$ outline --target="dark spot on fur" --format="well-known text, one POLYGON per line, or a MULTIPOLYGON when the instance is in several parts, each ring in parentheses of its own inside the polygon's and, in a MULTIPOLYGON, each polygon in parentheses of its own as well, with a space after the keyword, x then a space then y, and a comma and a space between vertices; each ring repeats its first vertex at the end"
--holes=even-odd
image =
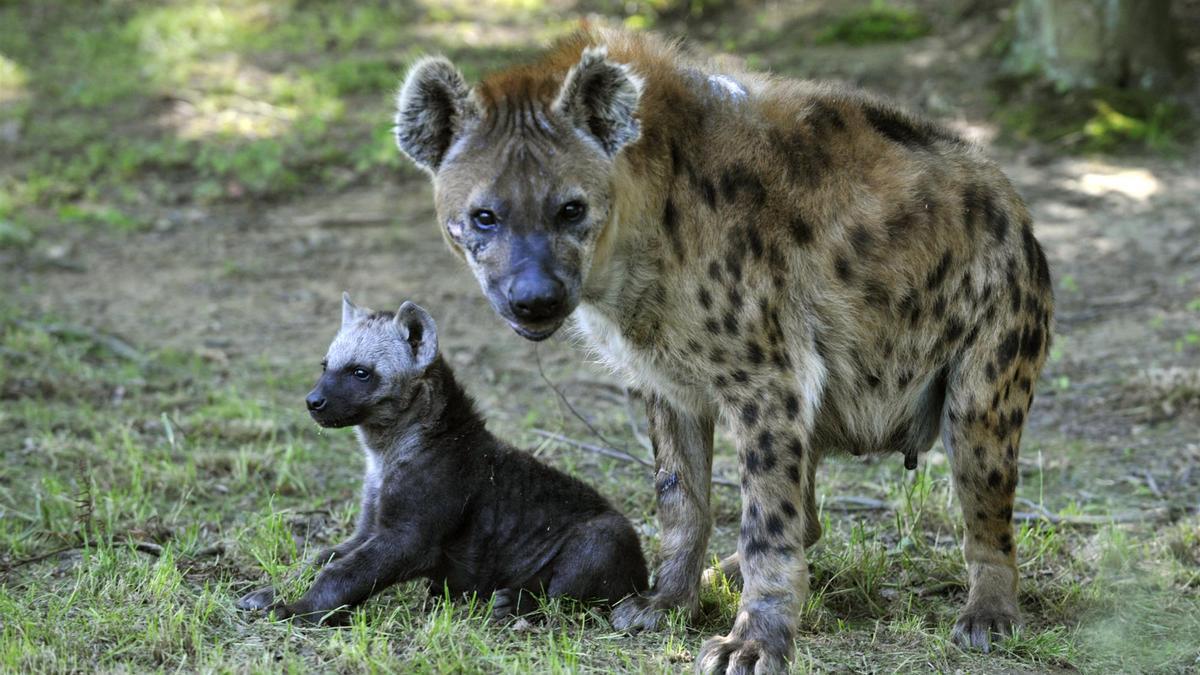
POLYGON ((873 244, 874 238, 870 231, 864 226, 860 225, 855 228, 851 235, 851 244, 856 254, 861 257, 869 254, 873 244))
POLYGON ((910 382, 912 378, 912 372, 907 370, 900 373, 897 378, 897 387, 901 389, 905 388, 910 382))
POLYGON ((952 316, 947 323, 941 339, 947 344, 951 344, 958 340, 961 336, 964 329, 962 321, 952 316))
POLYGON ((914 291, 910 289, 903 297, 899 305, 898 310, 902 316, 907 316, 911 325, 916 325, 920 318, 920 308, 915 295, 914 291))
POLYGON ((1002 477, 999 471, 993 468, 987 475, 987 483, 990 488, 995 489, 999 489, 1002 484, 1002 477))
POLYGON ((723 326, 728 334, 733 335, 737 333, 738 324, 736 316, 732 311, 726 313, 723 319, 723 326))
POLYGON ((747 371, 739 369, 732 372, 731 376, 734 381, 738 383, 744 383, 748 382, 749 377, 747 371))
POLYGON ((947 132, 929 123, 913 119, 898 111, 878 104, 868 103, 863 108, 867 121, 879 134, 892 141, 912 149, 927 149, 937 140, 953 142, 958 140, 947 132))
POLYGON ((727 201, 732 202, 744 195, 753 206, 761 206, 766 197, 766 192, 761 180, 754 172, 744 165, 736 164, 729 167, 722 173, 720 181, 720 191, 723 198, 727 201))
POLYGON ((793 438, 789 444, 788 449, 791 454, 797 458, 802 458, 804 454, 804 446, 802 442, 799 438, 793 438))
POLYGON ((798 514, 794 506, 790 501, 782 500, 779 507, 781 512, 786 518, 791 519, 795 518, 798 514))
POLYGON ((663 228, 670 242, 673 252, 679 257, 683 257, 685 254, 679 232, 678 213, 673 201, 669 196, 665 201, 662 219, 663 228))
POLYGON ((715 210, 717 206, 717 192, 714 183, 709 179, 705 177, 698 181, 696 186, 706 206, 711 210, 715 210))
POLYGON ((722 375, 716 375, 714 379, 714 384, 719 388, 725 388, 728 383, 726 376, 722 375))
POLYGON ((787 471, 789 479, 792 483, 797 484, 799 483, 801 478, 800 471, 800 467, 796 464, 790 464, 787 471))
POLYGON ((834 265, 836 274, 842 282, 847 283, 851 281, 853 274, 849 259, 844 255, 840 254, 836 257, 834 265))
POLYGON ((1018 352, 1020 345, 1020 335, 1016 329, 1013 329, 1008 332, 996 352, 996 362, 998 371, 1004 371, 1012 363, 1018 352))
POLYGON ((770 535, 777 537, 782 535, 784 527, 782 519, 776 514, 772 514, 767 518, 766 525, 766 529, 770 535))
POLYGON ((752 224, 747 228, 747 239, 751 255, 757 260, 763 257, 765 250, 763 241, 757 227, 752 224))
POLYGON ((721 329, 719 324, 716 320, 712 318, 705 319, 705 328, 709 333, 714 334, 719 334, 721 329))
POLYGON ((719 347, 712 348, 710 355, 710 362, 717 364, 721 364, 725 362, 727 356, 725 350, 719 347))
POLYGON ((757 538, 750 538, 744 545, 744 552, 749 557, 755 557, 764 554, 772 548, 765 539, 757 538))
POLYGON ((750 450, 746 453, 744 462, 745 472, 749 475, 753 475, 759 473, 762 469, 758 452, 754 450, 750 450))
POLYGON ((735 281, 740 281, 742 274, 742 263, 739 257, 734 256, 726 257, 725 264, 725 269, 735 281))
POLYGON ((932 309, 932 312, 935 319, 940 320, 942 319, 945 313, 947 305, 947 301, 945 297, 940 294, 936 299, 932 309))
POLYGON ((881 383, 881 379, 877 375, 872 373, 868 373, 865 378, 867 385, 872 389, 877 389, 881 383))
POLYGON ((747 347, 747 360, 754 365, 758 365, 762 363, 765 357, 762 349, 756 342, 750 341, 747 347))
POLYGON ((866 283, 865 292, 865 298, 867 302, 877 307, 884 308, 890 306, 890 295, 885 285, 881 282, 877 280, 872 280, 866 283))
POLYGON ((822 101, 813 101, 811 107, 808 118, 815 131, 828 131, 833 130, 840 131, 845 129, 845 123, 840 112, 828 104, 822 101))
POLYGON ((812 227, 803 216, 797 213, 793 215, 789 223, 789 231, 795 243, 799 246, 805 246, 812 242, 814 236, 812 227))
POLYGON ((722 278, 721 268, 719 262, 715 260, 709 262, 708 271, 708 276, 714 281, 720 281, 722 278))
POLYGON ((739 310, 742 308, 744 301, 742 294, 737 288, 730 288, 728 292, 728 297, 732 310, 739 310))
POLYGON ((799 412, 799 398, 793 393, 789 393, 785 398, 784 405, 786 414, 789 421, 793 421, 797 416, 799 412))
POLYGON ((929 274, 926 281, 926 290, 933 291, 944 282, 949 271, 952 261, 952 256, 950 251, 946 250, 941 257, 937 266, 929 274))
POLYGON ((748 402, 743 405, 741 411, 741 418, 743 423, 748 426, 752 426, 757 423, 759 410, 757 404, 753 402, 748 402))
POLYGON ((704 288, 700 288, 698 292, 698 298, 701 305, 706 311, 712 307, 712 297, 708 290, 704 288))

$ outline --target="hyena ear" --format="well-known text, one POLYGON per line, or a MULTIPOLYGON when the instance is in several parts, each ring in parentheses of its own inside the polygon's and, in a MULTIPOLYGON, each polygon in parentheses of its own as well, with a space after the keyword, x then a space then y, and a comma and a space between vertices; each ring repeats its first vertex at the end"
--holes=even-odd
POLYGON ((563 115, 578 128, 596 139, 609 157, 614 157, 621 148, 637 139, 640 134, 640 124, 636 115, 643 84, 641 79, 626 65, 609 61, 605 47, 591 47, 583 51, 579 62, 569 70, 554 104, 554 110, 563 115))
POLYGON ((344 291, 342 297, 342 327, 345 328, 368 312, 360 308, 352 302, 348 293, 344 291))
POLYGON ((432 174, 437 171, 457 132, 461 131, 462 122, 478 113, 464 78, 451 62, 443 57, 425 57, 418 61, 409 69, 397 97, 394 132, 397 146, 420 167, 432 174))
POLYGON ((430 314, 423 308, 410 301, 406 301, 401 306, 394 317, 394 324, 401 337, 408 343, 412 351, 414 361, 413 365, 415 369, 424 371, 435 360, 438 350, 438 340, 436 324, 430 314))

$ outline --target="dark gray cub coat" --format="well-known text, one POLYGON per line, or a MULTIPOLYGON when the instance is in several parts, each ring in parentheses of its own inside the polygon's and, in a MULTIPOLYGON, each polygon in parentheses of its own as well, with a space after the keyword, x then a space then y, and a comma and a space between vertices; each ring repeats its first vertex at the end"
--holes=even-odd
POLYGON ((535 593, 610 603, 647 588, 647 570, 636 534, 627 519, 588 485, 541 463, 492 435, 437 349, 436 327, 428 312, 408 302, 396 314, 358 309, 345 297, 342 328, 328 351, 323 376, 306 400, 313 418, 324 427, 355 426, 367 456, 361 514, 352 538, 319 554, 313 564, 322 568, 313 586, 295 603, 277 602, 270 587, 245 595, 237 604, 244 609, 270 609, 278 616, 320 621, 344 616, 336 610, 357 605, 388 585, 418 578, 430 579, 434 593, 495 595, 494 616, 501 617, 536 609, 535 593))

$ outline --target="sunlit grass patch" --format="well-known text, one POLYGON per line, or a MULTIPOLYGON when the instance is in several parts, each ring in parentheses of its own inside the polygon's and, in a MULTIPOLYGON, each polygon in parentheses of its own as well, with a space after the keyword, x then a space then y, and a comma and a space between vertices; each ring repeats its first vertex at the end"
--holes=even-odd
POLYGON ((837 18, 817 36, 818 45, 838 42, 856 46, 886 42, 909 41, 926 35, 930 30, 928 20, 916 10, 897 7, 881 0, 874 0, 868 8, 859 9, 837 18))

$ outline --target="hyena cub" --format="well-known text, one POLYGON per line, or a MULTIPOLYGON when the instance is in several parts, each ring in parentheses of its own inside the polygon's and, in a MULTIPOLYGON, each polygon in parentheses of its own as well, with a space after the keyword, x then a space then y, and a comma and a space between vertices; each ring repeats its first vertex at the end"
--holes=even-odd
POLYGON ((540 463, 492 435, 438 350, 436 325, 425 309, 406 301, 395 314, 358 308, 344 294, 342 324, 322 364, 324 372, 305 402, 314 420, 324 428, 354 426, 367 458, 361 512, 355 532, 349 540, 320 553, 313 562, 322 568, 313 586, 295 603, 276 602, 272 587, 252 592, 237 602, 240 609, 270 609, 281 618, 295 617, 312 621, 345 616, 335 610, 356 605, 388 585, 417 578, 431 579, 434 590, 494 597, 494 618, 524 613, 536 608, 533 592, 610 603, 647 588, 647 570, 636 534, 628 520, 588 485, 540 463))

